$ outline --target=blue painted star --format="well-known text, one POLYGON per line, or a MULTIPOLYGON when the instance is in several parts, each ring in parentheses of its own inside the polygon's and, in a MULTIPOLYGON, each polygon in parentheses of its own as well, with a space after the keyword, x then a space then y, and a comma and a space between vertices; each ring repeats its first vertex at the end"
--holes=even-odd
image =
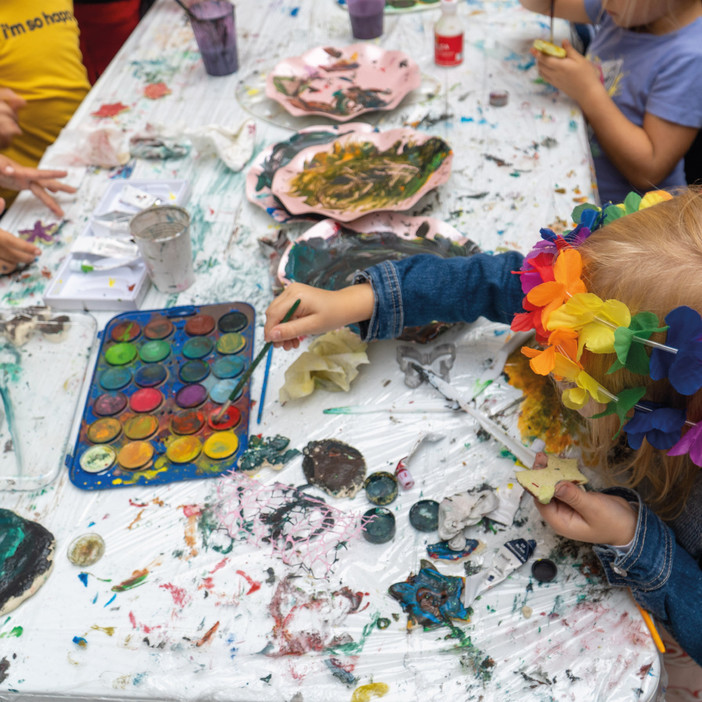
POLYGON ((408 615, 408 629, 418 625, 429 629, 444 625, 450 625, 450 619, 468 620, 470 613, 462 604, 462 595, 464 587, 464 578, 443 575, 427 561, 422 561, 422 567, 417 575, 411 574, 405 581, 389 586, 389 594, 400 602, 403 609, 408 615))

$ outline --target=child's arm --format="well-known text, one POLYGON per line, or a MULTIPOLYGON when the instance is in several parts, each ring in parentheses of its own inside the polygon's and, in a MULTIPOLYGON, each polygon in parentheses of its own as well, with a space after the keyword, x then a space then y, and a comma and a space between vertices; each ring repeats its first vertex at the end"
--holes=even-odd
POLYGON ((697 133, 697 129, 676 124, 649 113, 645 113, 642 126, 637 126, 626 117, 609 96, 596 67, 573 48, 569 42, 563 41, 567 57, 559 59, 539 54, 537 60, 539 73, 542 78, 577 102, 594 132, 600 145, 618 171, 637 189, 647 190, 659 183, 668 175, 690 147, 697 133))
MULTIPOLYGON (((554 7, 554 16, 571 22, 584 23, 590 23, 591 21, 585 9, 584 0, 555 0, 554 7)), ((521 5, 526 9, 549 16, 551 11, 551 4, 550 0, 520 0, 521 5)))
POLYGON ((420 326, 434 322, 473 322, 479 315, 495 321, 509 324, 516 312, 520 311, 523 296, 519 276, 512 274, 522 266, 523 256, 515 251, 495 255, 481 254, 444 258, 426 254, 413 256, 397 261, 384 261, 357 275, 355 285, 333 292, 293 283, 269 306, 264 332, 266 340, 288 349, 298 347, 300 336, 320 333, 360 321, 363 339, 397 338, 406 327, 420 326), (297 298, 301 303, 290 322, 281 325, 282 319, 297 298))
POLYGON ((614 488, 605 493, 586 492, 571 483, 562 483, 557 486, 556 499, 547 505, 535 504, 541 515, 557 533, 570 538, 595 544, 595 551, 603 566, 608 581, 611 585, 630 588, 636 601, 663 623, 686 652, 698 663, 702 664, 702 612, 697 604, 702 600, 702 571, 691 555, 678 544, 671 529, 645 505, 639 501, 638 509, 630 501, 639 499, 633 491, 614 488))

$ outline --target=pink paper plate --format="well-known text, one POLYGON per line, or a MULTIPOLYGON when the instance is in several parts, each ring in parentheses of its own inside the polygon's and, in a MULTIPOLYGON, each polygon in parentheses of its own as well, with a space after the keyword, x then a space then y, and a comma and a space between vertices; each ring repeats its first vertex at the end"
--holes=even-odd
POLYGON ((252 203, 265 210, 275 220, 281 223, 294 219, 302 219, 288 212, 277 197, 273 194, 270 188, 275 172, 281 167, 287 165, 296 154, 312 146, 332 142, 341 135, 353 132, 362 132, 367 133, 373 131, 373 127, 365 122, 340 125, 320 125, 301 129, 286 140, 266 147, 256 156, 247 174, 245 188, 246 197, 252 203))
POLYGON ((409 92, 420 87, 421 77, 418 65, 403 52, 386 50, 376 45, 360 43, 341 48, 331 47, 317 47, 299 56, 286 59, 278 63, 266 78, 266 96, 280 103, 293 116, 321 115, 339 121, 347 121, 365 112, 394 109, 409 92))
POLYGON ((328 216, 341 221, 350 221, 371 212, 408 209, 430 190, 446 182, 450 175, 452 155, 451 147, 440 138, 407 128, 400 128, 381 132, 374 132, 366 134, 353 132, 339 137, 329 144, 310 147, 299 152, 288 164, 277 169, 273 177, 271 191, 282 203, 286 210, 294 214, 311 213, 328 216))

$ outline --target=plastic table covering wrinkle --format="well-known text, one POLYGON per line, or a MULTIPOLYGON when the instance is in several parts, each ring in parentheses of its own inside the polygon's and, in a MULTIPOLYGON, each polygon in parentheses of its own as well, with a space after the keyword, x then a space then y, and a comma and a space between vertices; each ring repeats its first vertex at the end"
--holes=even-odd
MULTIPOLYGON (((305 492, 327 502, 337 528, 322 539, 304 539, 318 516, 313 510, 286 524, 296 537, 294 550, 259 529, 265 512, 303 500, 295 489, 305 483, 299 456, 277 472, 121 490, 79 492, 63 469, 56 481, 36 492, 0 492, 0 506, 45 525, 58 539, 54 572, 34 596, 0 622, 0 700, 242 701, 351 699, 356 689, 368 699, 386 690, 383 700, 600 700, 608 702, 654 699, 661 667, 654 646, 627 592, 605 588, 589 549, 563 541, 543 526, 526 498, 511 528, 476 534, 489 553, 511 537, 535 538, 535 557, 551 557, 558 565, 557 579, 541 586, 532 579, 528 565, 475 601, 470 621, 426 631, 406 629, 407 617, 386 589, 417 572, 437 534, 420 534, 407 525, 411 504, 511 478, 514 463, 461 414, 433 410, 442 403, 432 388, 407 389, 395 360, 396 342, 379 342, 368 348, 370 360, 348 394, 317 393, 283 407, 275 398, 293 354, 274 352, 263 419, 252 431, 287 436, 298 450, 311 440, 335 438, 359 449, 369 472, 392 469, 424 430, 445 434, 443 441, 425 444, 409 466, 417 485, 391 505, 398 527, 395 540, 379 547, 357 537, 357 517, 370 507, 362 491, 353 499, 334 499, 314 488, 305 492), (96 532, 106 541, 106 555, 84 570, 70 564, 65 553, 73 538, 96 532), (324 407, 337 406, 420 408, 416 414, 404 412, 338 416, 321 414, 324 407), (238 529, 237 515, 257 528, 238 529)), ((410 125, 448 140, 455 152, 452 177, 446 185, 423 198, 410 214, 430 214, 455 226, 485 250, 529 249, 540 227, 563 224, 578 201, 594 199, 585 129, 576 105, 536 80, 529 45, 548 31, 543 22, 511 1, 471 1, 461 5, 466 31, 466 59, 458 69, 440 69, 433 65, 432 27, 439 10, 386 16, 381 46, 410 51, 422 70, 441 84, 441 94, 425 102, 411 102, 375 120, 382 129, 410 125), (510 102, 500 109, 489 105, 489 92, 507 88, 510 102)), ((206 76, 184 13, 171 0, 158 0, 81 106, 68 127, 73 130, 103 126, 139 134, 149 123, 179 130, 216 123, 235 129, 252 115, 235 98, 248 71, 319 45, 352 43, 347 13, 333 0, 263 0, 254 6, 236 3, 241 72, 221 79, 206 76), (130 109, 103 121, 93 115, 101 106, 120 102, 130 109), (163 81, 172 92, 154 101, 143 96, 145 85, 163 81)), ((257 238, 276 235, 279 226, 244 198, 245 169, 237 173, 193 150, 185 159, 132 162, 120 173, 136 179, 181 179, 189 181, 196 282, 188 291, 168 298, 151 288, 142 309, 243 299, 256 308, 258 349, 265 309, 271 298, 267 261, 259 254, 257 238)), ((76 198, 62 198, 67 218, 58 241, 44 247, 39 261, 21 274, 0 280, 1 307, 36 304, 115 173, 104 169, 75 169, 73 177, 83 176, 76 198)), ((504 327, 479 324, 452 330, 441 341, 455 341, 458 351, 450 381, 468 390, 506 338, 504 327)), ((27 195, 21 195, 2 221, 11 232, 54 219, 27 195)), ((287 128, 257 119, 256 151, 291 134, 287 128)), ((511 391, 499 380, 484 392, 485 409, 505 399, 511 391)), ((440 572, 458 577, 466 572, 461 564, 437 564, 440 572)), ((259 398, 263 365, 253 375, 251 396, 259 398)), ((516 433, 514 408, 499 420, 516 433)), ((284 227, 293 238, 309 225, 297 222, 284 227)), ((112 314, 95 312, 100 329, 112 314)), ((67 142, 60 137, 44 164, 67 142)))

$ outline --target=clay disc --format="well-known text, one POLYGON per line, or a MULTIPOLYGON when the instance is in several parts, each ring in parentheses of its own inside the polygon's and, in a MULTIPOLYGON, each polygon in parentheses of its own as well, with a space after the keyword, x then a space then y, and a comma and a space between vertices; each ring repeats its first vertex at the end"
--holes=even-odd
POLYGON ((303 450, 304 456, 302 466, 305 477, 308 482, 319 487, 334 497, 348 497, 353 498, 359 489, 363 486, 366 470, 365 460, 358 450, 337 440, 329 439, 309 442, 303 450))
POLYGON ((40 588, 48 577, 52 569, 55 544, 55 540, 52 534, 40 524, 23 519, 13 512, 0 508, 0 616, 13 610, 40 588))

